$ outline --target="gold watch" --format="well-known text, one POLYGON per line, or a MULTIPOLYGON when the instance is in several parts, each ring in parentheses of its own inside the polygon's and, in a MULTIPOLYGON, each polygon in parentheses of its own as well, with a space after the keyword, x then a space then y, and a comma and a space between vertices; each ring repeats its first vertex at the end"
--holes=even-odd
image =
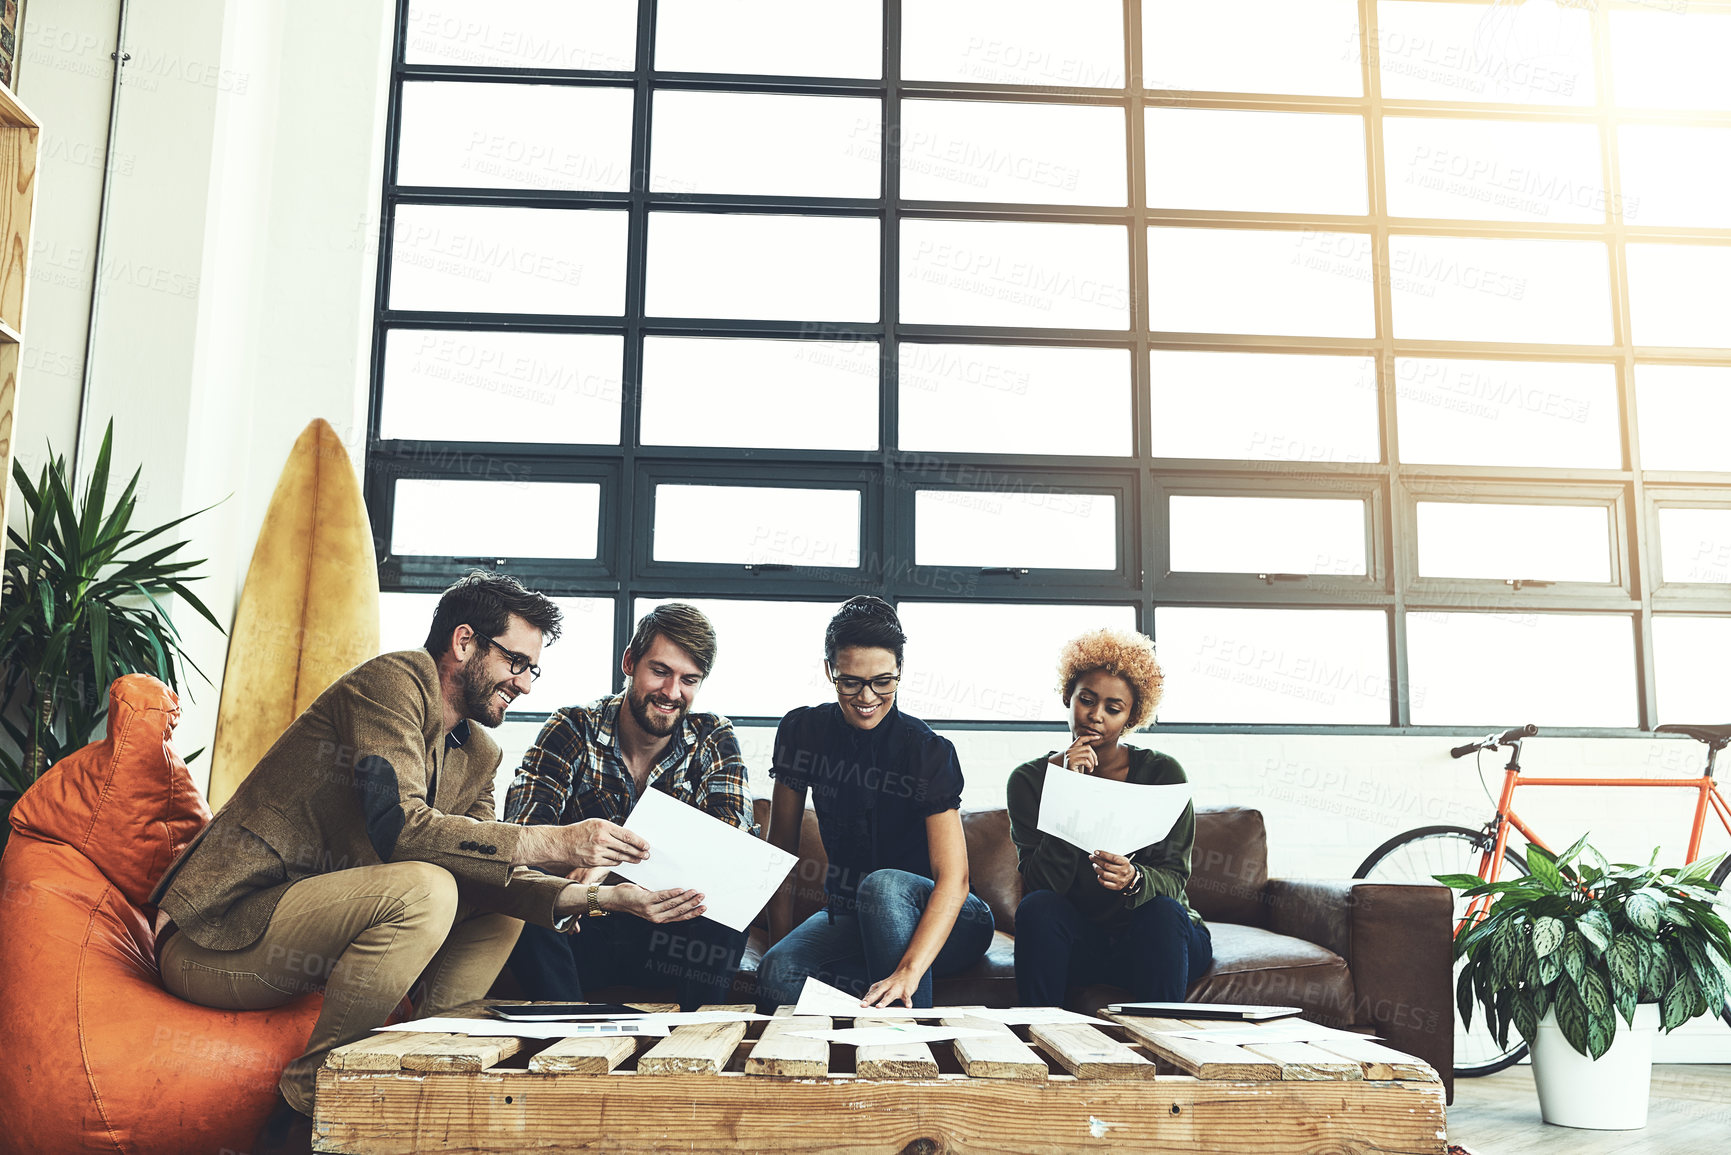
POLYGON ((586 916, 592 918, 605 916, 608 912, 602 909, 599 903, 599 897, 601 885, 597 883, 590 883, 587 889, 587 905, 586 916))

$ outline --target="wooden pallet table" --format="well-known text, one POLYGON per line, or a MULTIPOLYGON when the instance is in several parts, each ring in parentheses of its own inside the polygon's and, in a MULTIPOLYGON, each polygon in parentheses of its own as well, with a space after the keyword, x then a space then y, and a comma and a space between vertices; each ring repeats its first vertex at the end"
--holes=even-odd
MULTIPOLYGON (((679 1025, 665 1039, 593 1038, 529 1040, 386 1032, 334 1051, 319 1078, 314 1150, 360 1155, 402 1155, 413 1152, 751 1151, 885 1153, 1029 1152, 1274 1153, 1442 1155, 1446 1148, 1442 1083, 1423 1062, 1368 1040, 1238 1045, 1176 1038, 1161 1031, 1223 1024, 1123 1018, 1106 1025, 1007 1027, 941 1007, 929 1021, 988 1032, 966 1040, 860 1048, 797 1037, 796 1031, 868 1024, 869 1012, 856 1020, 794 1017, 784 1008, 769 1022, 679 1025)), ((484 1015, 484 1003, 457 1013, 484 1015)))

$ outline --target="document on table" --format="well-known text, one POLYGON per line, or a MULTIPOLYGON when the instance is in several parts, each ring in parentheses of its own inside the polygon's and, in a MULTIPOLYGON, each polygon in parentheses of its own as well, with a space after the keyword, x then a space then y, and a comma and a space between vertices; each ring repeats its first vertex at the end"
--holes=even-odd
POLYGON ((1037 828, 1061 838, 1087 852, 1102 850, 1126 856, 1165 839, 1191 799, 1190 784, 1147 785, 1118 782, 1070 770, 1049 761, 1043 785, 1037 828))
POLYGON ((805 981, 793 1014, 797 1016, 810 1016, 850 1018, 937 1018, 948 1012, 932 1009, 916 1009, 899 1006, 863 1008, 860 999, 808 975, 805 981))
POLYGON ((1076 1024, 1110 1026, 1114 1024, 1105 1020, 1056 1007, 1019 1007, 1015 1008, 990 1008, 972 1009, 965 1011, 968 1016, 993 1021, 1007 1026, 1076 1024))
POLYGON ((435 1017, 398 1023, 376 1028, 380 1031, 456 1034, 481 1037, 500 1037, 534 1039, 559 1039, 571 1037, 611 1035, 666 1037, 671 1029, 664 1023, 636 1019, 607 1022, 512 1022, 494 1019, 450 1018, 435 1017))
POLYGON ((614 867, 617 874, 649 890, 689 888, 704 894, 705 917, 738 931, 746 930, 796 863, 796 857, 751 834, 678 801, 658 789, 646 789, 623 826, 641 836, 650 846, 648 861, 614 867))
POLYGON ((797 1031, 789 1032, 791 1036, 859 1046, 886 1045, 947 1041, 955 1039, 992 1036, 992 1032, 976 1029, 923 1025, 911 1023, 898 1023, 885 1025, 844 1029, 797 1031))
POLYGON ((1376 1041, 1377 1037, 1328 1027, 1299 1020, 1286 1020, 1268 1026, 1172 1030, 1156 1029, 1156 1033, 1187 1039, 1242 1046, 1248 1046, 1296 1042, 1323 1042, 1342 1038, 1360 1041, 1376 1041))

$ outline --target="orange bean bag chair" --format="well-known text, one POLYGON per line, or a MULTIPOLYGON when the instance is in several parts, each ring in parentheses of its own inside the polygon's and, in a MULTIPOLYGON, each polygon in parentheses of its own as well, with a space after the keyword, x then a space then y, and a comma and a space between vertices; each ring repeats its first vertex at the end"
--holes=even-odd
POLYGON ((0 1152, 41 1153, 102 1151, 158 1155, 247 1151, 274 1102, 279 1073, 303 1048, 321 1003, 316 993, 268 1011, 226 1012, 186 1003, 163 990, 154 960, 153 909, 142 904, 169 863, 210 818, 210 810, 168 741, 180 713, 176 695, 152 676, 133 674, 111 685, 107 737, 54 764, 19 800, 10 814, 12 834, 0 863, 0 1035, 6 1055, 0 1074, 0 1152))

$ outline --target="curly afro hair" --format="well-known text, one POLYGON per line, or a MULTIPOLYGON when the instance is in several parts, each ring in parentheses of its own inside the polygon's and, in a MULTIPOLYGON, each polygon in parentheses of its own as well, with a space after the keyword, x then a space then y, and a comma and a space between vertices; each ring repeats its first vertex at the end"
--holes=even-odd
POLYGON ((1162 696, 1164 680, 1152 640, 1133 630, 1102 628, 1081 635, 1065 644, 1059 658, 1059 686, 1063 702, 1068 708, 1077 682, 1087 674, 1100 670, 1124 679, 1132 688, 1134 700, 1125 732, 1139 729, 1151 720, 1162 696))

